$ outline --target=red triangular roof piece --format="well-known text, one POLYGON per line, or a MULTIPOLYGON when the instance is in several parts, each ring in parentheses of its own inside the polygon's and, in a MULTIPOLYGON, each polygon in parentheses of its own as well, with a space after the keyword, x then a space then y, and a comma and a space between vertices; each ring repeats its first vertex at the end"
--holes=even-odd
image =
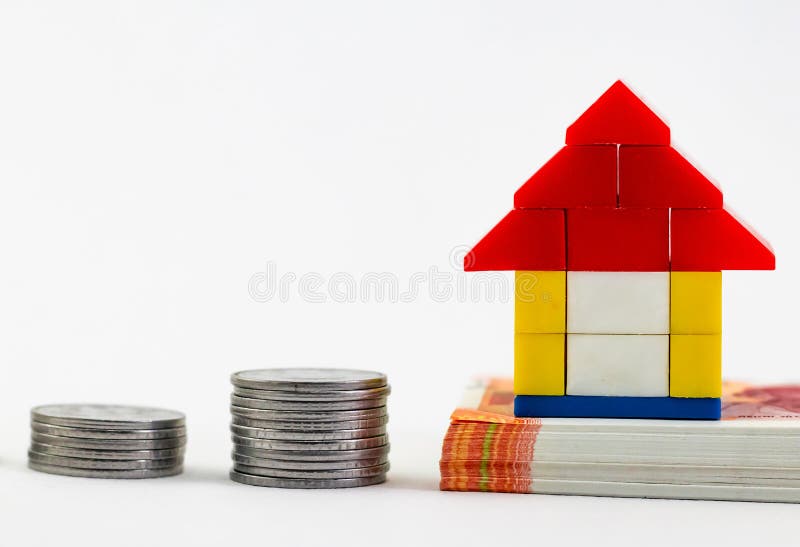
POLYGON ((514 194, 514 208, 562 208, 585 207, 615 207, 617 203, 617 147, 613 145, 602 145, 598 146, 565 146, 543 166, 514 194))
POLYGON ((747 225, 726 209, 672 209, 671 214, 671 270, 676 271, 762 270, 775 270, 775 255, 767 242, 747 225))
POLYGON ((507 270, 566 270, 566 236, 564 211, 557 209, 515 209, 509 213, 482 239, 472 249, 464 258, 464 271, 507 270))
POLYGON ((723 196, 721 190, 676 150, 667 146, 620 146, 619 151, 619 207, 679 208, 723 208, 723 196))
POLYGON ((668 126, 640 99, 621 81, 617 81, 566 130, 566 145, 612 144, 668 145, 670 141, 670 131, 668 126))

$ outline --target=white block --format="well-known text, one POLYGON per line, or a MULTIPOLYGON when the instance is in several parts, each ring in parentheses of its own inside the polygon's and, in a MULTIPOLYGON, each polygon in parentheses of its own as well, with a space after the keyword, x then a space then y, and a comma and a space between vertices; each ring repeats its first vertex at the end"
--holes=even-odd
POLYGON ((567 333, 615 334, 668 334, 670 323, 670 272, 601 272, 567 271, 567 333))
POLYGON ((653 397, 669 395, 669 335, 607 335, 567 334, 567 380, 566 395, 629 396, 653 397))

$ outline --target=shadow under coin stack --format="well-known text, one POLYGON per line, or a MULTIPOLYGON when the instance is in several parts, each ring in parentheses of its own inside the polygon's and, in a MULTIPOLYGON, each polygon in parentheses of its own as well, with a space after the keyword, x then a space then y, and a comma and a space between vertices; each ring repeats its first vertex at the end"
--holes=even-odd
POLYGON ((29 467, 37 471, 54 474, 93 478, 138 479, 170 476, 181 473, 186 441, 185 417, 182 413, 169 410, 134 406, 66 404, 39 406, 31 411, 32 442, 29 452, 29 467))
POLYGON ((232 480, 249 485, 286 488, 339 488, 365 486, 384 482, 389 468, 389 446, 386 426, 388 419, 386 403, 390 390, 386 376, 380 372, 336 369, 288 368, 253 370, 234 373, 231 378, 234 388, 231 400, 233 452, 233 468, 230 474, 232 480))

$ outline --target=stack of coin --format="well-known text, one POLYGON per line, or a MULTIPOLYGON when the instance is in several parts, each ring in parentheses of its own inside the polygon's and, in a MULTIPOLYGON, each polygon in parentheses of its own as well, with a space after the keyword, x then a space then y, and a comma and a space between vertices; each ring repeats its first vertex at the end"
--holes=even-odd
POLYGON ((64 404, 40 406, 31 410, 32 443, 29 452, 29 468, 42 472, 80 477, 130 479, 164 477, 181 473, 186 440, 185 418, 182 413, 163 409, 131 406, 64 404))
POLYGON ((388 458, 389 448, 386 426, 388 419, 386 404, 390 389, 385 375, 378 372, 355 370, 303 368, 253 370, 234 373, 231 378, 234 388, 231 398, 233 454, 232 480, 249 485, 288 488, 340 488, 372 485, 384 482, 389 468, 388 458))

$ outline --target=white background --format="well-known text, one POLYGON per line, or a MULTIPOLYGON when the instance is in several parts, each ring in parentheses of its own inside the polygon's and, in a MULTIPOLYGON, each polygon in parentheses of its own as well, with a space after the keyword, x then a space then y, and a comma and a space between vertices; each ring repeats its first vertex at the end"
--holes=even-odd
POLYGON ((513 191, 561 146, 566 127, 617 78, 624 78, 671 125, 674 143, 722 186, 727 202, 771 241, 777 255, 777 272, 735 272, 725 275, 725 372, 727 377, 765 382, 800 380, 796 355, 798 192, 800 11, 791 2, 477 2, 469 1, 335 2, 3 1, 0 5, 0 300, 0 545, 291 545, 606 543, 666 544, 771 542, 796 534, 797 507, 776 505, 441 493, 437 490, 439 442, 464 384, 474 373, 512 374, 511 303, 432 298, 424 285, 414 302, 307 303, 294 289, 287 301, 255 302, 248 293, 249 279, 273 260, 279 275, 392 272, 404 288, 413 274, 433 267, 459 278, 449 265, 452 249, 476 242, 512 205, 513 191), (228 376, 233 370, 288 364, 326 364, 380 369, 391 376, 392 477, 386 486, 349 491, 300 492, 250 488, 228 482, 228 376), (179 478, 128 483, 81 480, 38 474, 25 469, 29 408, 35 404, 67 401, 127 402, 175 407, 188 413, 191 438, 185 474, 179 478))

